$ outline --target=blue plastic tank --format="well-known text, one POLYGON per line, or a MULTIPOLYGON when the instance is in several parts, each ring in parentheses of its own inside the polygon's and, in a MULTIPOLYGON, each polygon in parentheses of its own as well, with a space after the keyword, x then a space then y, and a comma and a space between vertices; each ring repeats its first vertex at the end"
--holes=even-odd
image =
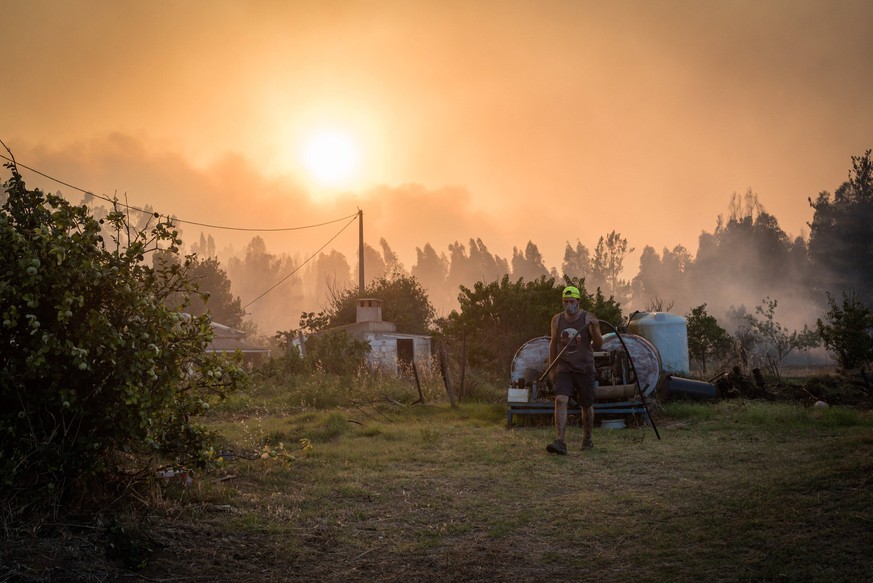
POLYGON ((669 374, 688 375, 689 367, 689 361, 687 331, 687 320, 681 316, 664 312, 637 312, 631 315, 628 325, 628 331, 649 340, 659 351, 664 372, 669 374))

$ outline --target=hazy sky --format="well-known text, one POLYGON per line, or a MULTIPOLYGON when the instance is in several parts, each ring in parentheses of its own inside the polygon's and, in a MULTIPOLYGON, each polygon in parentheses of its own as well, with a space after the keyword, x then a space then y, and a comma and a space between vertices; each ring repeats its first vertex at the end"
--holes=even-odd
MULTIPOLYGON (((846 180, 852 157, 873 146, 873 2, 844 0, 404 1, 150 1, 0 0, 4 55, 0 97, 0 136, 20 162, 78 187, 127 199, 188 220, 240 227, 274 228, 312 224, 364 211, 366 241, 375 247, 383 236, 409 268, 415 261, 415 248, 429 242, 440 252, 451 242, 480 237, 494 254, 507 258, 532 239, 550 266, 560 267, 565 243, 579 240, 593 250, 599 236, 616 229, 637 249, 629 260, 635 274, 642 246, 696 248, 700 231, 713 231, 718 214, 726 214, 731 195, 751 189, 788 234, 799 236, 812 215, 807 199, 846 180), (332 187, 319 183, 305 164, 305 148, 328 130, 339 140, 333 163, 350 165, 349 175, 332 187)), ((317 230, 265 236, 269 250, 309 255, 339 230, 340 223, 317 230)), ((333 245, 354 260, 358 230, 349 227, 333 245)), ((29 185, 63 191, 77 202, 81 194, 25 171, 29 185)), ((254 233, 211 232, 220 245, 231 240, 240 248, 254 233)), ((202 229, 184 225, 185 241, 194 241, 202 229)))

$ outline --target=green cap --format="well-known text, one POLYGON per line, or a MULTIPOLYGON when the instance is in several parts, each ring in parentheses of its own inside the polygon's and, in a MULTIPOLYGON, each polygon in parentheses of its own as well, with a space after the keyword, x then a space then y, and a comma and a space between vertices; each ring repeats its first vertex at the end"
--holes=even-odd
POLYGON ((572 298, 581 299, 581 295, 579 289, 573 286, 568 286, 564 288, 562 294, 562 298, 572 298))

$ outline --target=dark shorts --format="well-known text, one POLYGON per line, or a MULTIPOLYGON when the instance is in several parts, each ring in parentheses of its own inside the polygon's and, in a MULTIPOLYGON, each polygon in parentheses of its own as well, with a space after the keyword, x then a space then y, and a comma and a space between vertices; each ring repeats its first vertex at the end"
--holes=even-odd
POLYGON ((556 375, 555 391, 557 395, 564 395, 575 399, 578 404, 585 407, 589 407, 593 405, 594 401, 595 372, 582 372, 558 371, 556 375))

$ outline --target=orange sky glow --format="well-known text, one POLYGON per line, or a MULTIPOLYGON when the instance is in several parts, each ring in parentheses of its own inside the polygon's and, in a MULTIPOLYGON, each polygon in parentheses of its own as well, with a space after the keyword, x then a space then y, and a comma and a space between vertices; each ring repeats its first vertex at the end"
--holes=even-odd
MULTIPOLYGON (((0 0, 4 32, 4 66, 0 94, 0 135, 19 162, 78 187, 202 223, 264 229, 320 223, 364 211, 366 241, 375 247, 383 236, 408 269, 415 263, 415 249, 429 243, 440 253, 452 242, 481 238, 492 253, 511 259, 513 248, 536 242, 549 267, 560 267, 565 244, 580 241, 592 250, 600 236, 616 229, 637 250, 625 262, 634 274, 642 247, 669 248, 682 244, 694 254, 701 231, 712 231, 734 193, 753 192, 789 235, 801 236, 813 214, 806 199, 837 188, 847 177, 852 157, 873 146, 873 34, 873 4, 867 0, 688 0, 418 1, 186 1, 0 0), (319 177, 305 155, 321 131, 342 134, 350 167, 340 177, 321 153, 327 175, 319 177)), ((337 231, 341 223, 310 231, 262 235, 271 251, 309 255, 337 231)), ((242 249, 253 234, 182 227, 187 241, 206 231, 220 244, 242 249)), ((77 203, 82 194, 24 170, 28 185, 62 191, 77 203)), ((357 249, 357 229, 348 229, 331 245, 353 260, 357 249)))

